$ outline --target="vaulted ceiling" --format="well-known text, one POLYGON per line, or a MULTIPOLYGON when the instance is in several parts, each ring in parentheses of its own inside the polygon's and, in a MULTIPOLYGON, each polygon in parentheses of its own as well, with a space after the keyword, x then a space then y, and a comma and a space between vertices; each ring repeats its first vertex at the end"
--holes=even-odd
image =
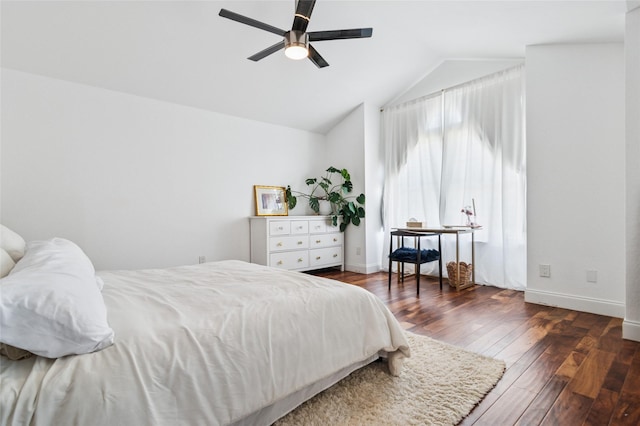
POLYGON ((349 1, 317 0, 308 31, 373 27, 373 38, 317 42, 315 47, 329 63, 329 67, 318 69, 309 60, 291 61, 280 51, 258 62, 248 61, 247 57, 279 41, 277 35, 219 17, 219 9, 225 8, 284 29, 291 29, 295 1, 125 1, 117 2, 69 1, 1 1, 1 60, 4 67, 265 122, 322 133, 328 130, 346 114, 362 102, 382 106, 412 86, 446 59, 523 58, 526 45, 558 43, 621 42, 624 37, 624 16, 629 6, 626 1, 349 1))

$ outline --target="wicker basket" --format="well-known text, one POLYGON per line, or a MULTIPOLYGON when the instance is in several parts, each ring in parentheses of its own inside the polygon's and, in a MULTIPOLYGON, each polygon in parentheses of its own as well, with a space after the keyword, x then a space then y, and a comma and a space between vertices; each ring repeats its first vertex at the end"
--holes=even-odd
POLYGON ((468 264, 464 262, 460 262, 460 277, 458 277, 458 268, 456 262, 451 261, 446 264, 449 280, 449 284, 453 287, 458 289, 467 287, 471 285, 472 270, 473 266, 472 264, 468 264))

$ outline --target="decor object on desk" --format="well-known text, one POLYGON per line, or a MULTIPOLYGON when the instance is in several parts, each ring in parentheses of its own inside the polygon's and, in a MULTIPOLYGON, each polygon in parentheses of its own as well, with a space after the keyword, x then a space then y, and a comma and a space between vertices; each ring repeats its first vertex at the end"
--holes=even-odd
POLYGON ((466 215, 466 225, 469 226, 473 226, 474 224, 474 214, 472 210, 471 211, 471 206, 466 206, 460 211, 466 215))
POLYGON ((254 185, 256 212, 256 216, 287 216, 288 212, 285 191, 285 187, 254 185))
POLYGON ((449 284, 459 290, 474 285, 471 281, 473 266, 472 264, 468 264, 464 262, 459 262, 459 269, 457 262, 451 261, 446 264, 449 281, 449 284), (458 277, 458 271, 460 272, 458 277))
POLYGON ((467 226, 474 228, 478 228, 481 226, 477 223, 476 222, 477 218, 475 202, 475 199, 472 199, 472 206, 464 206, 461 211, 463 213, 467 216, 466 225, 467 226))
POLYGON ((318 214, 320 213, 320 202, 323 200, 329 201, 333 207, 330 214, 333 226, 338 226, 338 220, 340 217, 340 231, 344 231, 350 223, 357 226, 361 223, 361 219, 365 217, 364 202, 365 204, 365 196, 362 192, 358 197, 346 195, 352 192, 353 186, 349 172, 345 169, 339 169, 332 166, 326 169, 326 174, 318 178, 308 178, 305 182, 307 186, 311 187, 311 191, 308 193, 293 191, 289 185, 286 189, 286 198, 289 209, 293 209, 297 204, 297 197, 307 198, 311 209, 318 214))
POLYGON ((412 217, 406 222, 406 226, 410 228, 423 228, 426 224, 412 217))

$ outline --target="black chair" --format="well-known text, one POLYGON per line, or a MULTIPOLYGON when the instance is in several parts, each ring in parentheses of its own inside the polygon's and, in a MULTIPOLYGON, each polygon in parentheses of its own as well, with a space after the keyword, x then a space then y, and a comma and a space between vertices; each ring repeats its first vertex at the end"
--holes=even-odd
POLYGON ((416 269, 417 295, 419 295, 420 287, 420 264, 427 263, 438 260, 439 269, 439 278, 440 290, 442 290, 442 271, 441 248, 441 234, 435 233, 428 233, 403 230, 397 230, 391 232, 389 256, 389 266, 388 289, 391 290, 392 261, 399 262, 398 272, 401 282, 404 282, 404 263, 414 264, 416 269), (422 250, 420 242, 422 237, 433 237, 438 236, 438 250, 422 250), (412 248, 404 246, 404 237, 413 237, 417 240, 416 247, 412 248), (394 237, 399 238, 401 242, 396 250, 393 249, 393 241, 394 237))

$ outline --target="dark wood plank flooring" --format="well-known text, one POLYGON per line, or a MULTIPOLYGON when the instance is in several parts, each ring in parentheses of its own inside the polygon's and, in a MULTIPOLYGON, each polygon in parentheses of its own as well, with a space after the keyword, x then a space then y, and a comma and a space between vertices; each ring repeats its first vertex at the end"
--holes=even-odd
POLYGON ((393 273, 392 288, 388 291, 386 273, 362 274, 324 269, 314 274, 360 286, 374 293, 384 301, 406 330, 431 337, 482 354, 504 360, 508 366, 504 376, 496 386, 460 425, 640 425, 640 343, 622 339, 622 319, 527 303, 522 292, 478 285, 458 292, 445 282, 441 292, 436 279, 422 278, 420 296, 416 297, 415 277, 407 277, 404 284, 398 284, 393 273))

